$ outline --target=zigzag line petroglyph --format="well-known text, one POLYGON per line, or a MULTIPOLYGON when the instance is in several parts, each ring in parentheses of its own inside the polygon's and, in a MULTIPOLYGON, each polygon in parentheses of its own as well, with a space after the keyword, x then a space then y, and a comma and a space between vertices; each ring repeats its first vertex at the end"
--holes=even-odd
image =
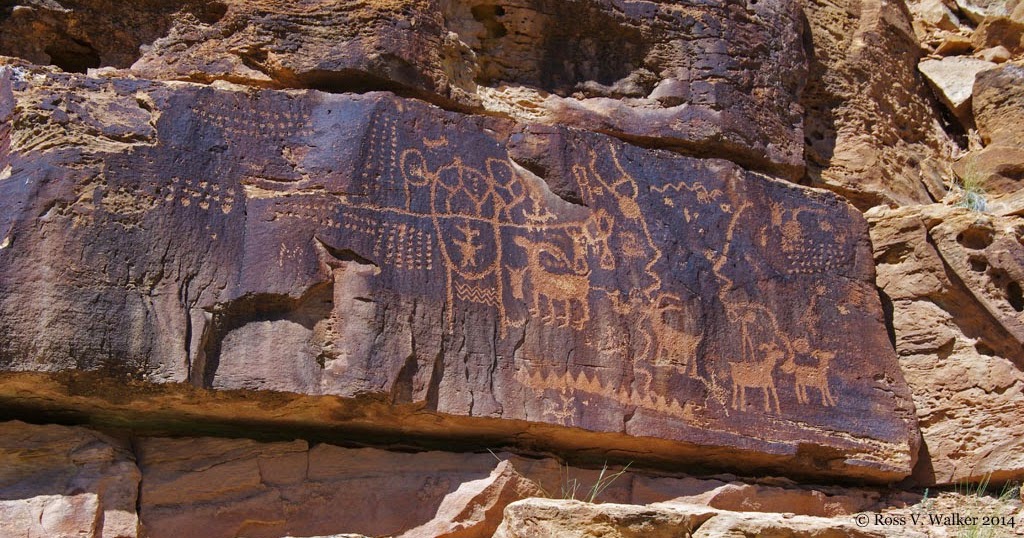
POLYGON ((574 376, 567 372, 560 374, 549 373, 545 375, 538 371, 527 374, 521 368, 516 374, 516 379, 521 383, 537 391, 550 389, 562 391, 567 390, 588 393, 613 400, 623 405, 635 406, 680 418, 689 419, 682 404, 676 399, 654 394, 641 395, 638 391, 631 391, 625 387, 611 389, 605 386, 596 376, 591 378, 581 372, 574 376))
POLYGON ((459 282, 455 282, 455 292, 461 299, 477 303, 497 306, 499 300, 496 289, 491 288, 486 288, 465 283, 459 282))

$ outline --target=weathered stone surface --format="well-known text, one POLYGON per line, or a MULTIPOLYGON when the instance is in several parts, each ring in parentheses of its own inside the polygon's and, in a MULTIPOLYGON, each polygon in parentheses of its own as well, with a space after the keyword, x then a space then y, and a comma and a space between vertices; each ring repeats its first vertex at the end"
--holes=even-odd
POLYGON ((281 443, 258 443, 246 440, 204 438, 190 439, 149 438, 138 441, 140 467, 143 473, 141 516, 150 537, 204 536, 213 538, 241 536, 260 537, 327 535, 342 532, 354 532, 373 536, 398 534, 430 521, 447 496, 465 484, 487 479, 496 462, 490 454, 474 455, 443 453, 402 454, 373 449, 346 449, 324 444, 309 447, 305 442, 281 443))
POLYGON ((311 88, 332 91, 396 90, 449 107, 509 115, 525 121, 575 125, 697 154, 729 158, 758 169, 797 179, 803 172, 801 109, 796 104, 805 76, 800 14, 795 0, 653 2, 645 0, 512 0, 499 4, 474 0, 389 0, 353 2, 279 0, 204 2, 185 0, 147 0, 132 15, 149 23, 131 23, 107 0, 50 0, 34 2, 0 25, 0 52, 84 72, 84 67, 127 66, 134 54, 131 72, 145 78, 202 81, 224 80, 263 87, 311 88))
POLYGON ((880 526, 870 529, 861 529, 848 517, 835 519, 777 514, 759 514, 721 511, 696 505, 669 503, 644 506, 605 504, 598 505, 572 501, 545 499, 528 499, 508 505, 504 519, 494 538, 541 538, 553 536, 588 538, 650 538, 689 536, 714 538, 727 537, 768 536, 787 538, 872 538, 886 536, 924 536, 924 534, 902 528, 887 528, 880 526))
POLYGON ((944 38, 936 48, 935 53, 941 56, 954 56, 969 53, 973 50, 973 46, 969 37, 958 34, 953 34, 944 38))
POLYGON ((997 17, 990 16, 985 18, 972 35, 972 41, 976 49, 981 49, 998 46, 1004 46, 1012 53, 1019 53, 1024 51, 1024 21, 1018 21, 1005 16, 997 17))
POLYGON ((1008 61, 1013 57, 1009 50, 1002 46, 997 46, 995 47, 987 48, 977 52, 975 56, 982 60, 1000 64, 1008 61))
POLYGON ((768 515, 732 512, 716 515, 703 525, 693 534, 693 538, 743 538, 751 536, 768 536, 784 538, 869 538, 892 537, 920 538, 935 536, 899 525, 872 525, 868 528, 863 528, 850 517, 836 518, 821 518, 802 516, 788 517, 784 514, 774 514, 768 515))
MULTIPOLYGON (((667 501, 704 505, 721 510, 736 511, 788 513, 810 516, 831 517, 853 514, 871 510, 879 505, 879 495, 875 492, 855 490, 831 491, 813 488, 767 486, 734 481, 717 485, 711 480, 682 479, 683 482, 691 482, 695 490, 703 490, 698 493, 683 495, 667 501)), ((663 484, 668 480, 663 478, 658 481, 663 484)), ((634 496, 634 503, 642 502, 634 496)), ((676 485, 680 490, 682 485, 676 485)))
POLYGON ((205 21, 209 23, 221 15, 224 4, 199 0, 140 0, 132 2, 132 9, 124 9, 123 3, 112 0, 22 0, 18 2, 6 2, 0 9, 0 54, 20 57, 38 64, 52 64, 68 71, 85 73, 87 69, 108 66, 128 68, 139 58, 141 47, 167 34, 175 20, 205 21))
MULTIPOLYGON (((309 449, 305 443, 257 443, 249 440, 145 438, 137 442, 143 478, 141 517, 150 537, 201 535, 210 538, 239 536, 326 535, 341 532, 357 532, 369 535, 400 535, 404 538, 491 536, 503 519, 503 508, 528 495, 561 497, 570 481, 579 484, 577 495, 587 495, 601 472, 567 467, 549 459, 539 460, 500 454, 498 465, 491 454, 397 453, 374 449, 348 449, 322 444, 309 449)), ((804 489, 756 486, 700 479, 647 476, 630 471, 613 481, 597 500, 637 504, 666 501, 692 511, 696 505, 706 503, 769 512, 784 505, 784 498, 794 502, 785 512, 827 509, 833 516, 882 507, 878 497, 860 490, 832 488, 831 495, 818 494, 822 507, 811 507, 804 489), (713 492, 713 496, 690 496, 696 491, 713 492)), ((622 508, 627 513, 646 510, 641 505, 622 508)), ((697 513, 710 513, 716 510, 701 506, 697 513)), ((592 514, 603 514, 603 508, 594 508, 592 514)))
POLYGON ((974 58, 958 56, 959 57, 947 57, 940 60, 924 60, 919 65, 919 69, 931 85, 937 96, 961 122, 964 126, 974 126, 971 114, 971 99, 975 77, 979 72, 995 67, 997 64, 974 58))
POLYGON ((1024 130, 1020 129, 1024 122, 1024 66, 1019 63, 1009 63, 996 68, 980 72, 975 79, 973 91, 973 112, 979 133, 985 145, 1002 145, 1024 148, 1024 130))
POLYGON ((15 422, 2 422, 0 426, 0 535, 36 538, 134 538, 138 535, 138 518, 135 511, 140 475, 129 449, 125 444, 97 432, 80 428, 51 425, 41 426, 15 422))
POLYGON ((957 176, 963 180, 978 182, 990 196, 1011 193, 1021 189, 1024 178, 1024 136, 1020 127, 1024 122, 1024 68, 1018 63, 1011 63, 980 72, 974 81, 972 104, 974 120, 984 148, 976 149, 958 160, 953 169, 957 176))
POLYGON ((895 210, 873 210, 868 213, 878 269, 878 284, 891 301, 897 350, 916 402, 925 448, 914 478, 926 484, 954 484, 991 475, 993 482, 1024 477, 1024 435, 1018 413, 1024 404, 1024 352, 1024 322, 1021 284, 1024 280, 1024 230, 1019 219, 972 213, 965 209, 936 205, 895 210))
POLYGON ((976 24, 981 24, 987 16, 1003 16, 1011 14, 1020 0, 955 0, 956 7, 976 24))
POLYGON ((915 21, 921 21, 925 23, 929 26, 937 29, 954 31, 960 29, 960 21, 950 8, 941 0, 920 0, 907 3, 910 10, 914 17, 915 21))
POLYGON ((536 484, 517 473, 510 460, 503 460, 487 478, 461 484, 458 489, 444 498, 434 518, 429 522, 403 533, 400 538, 491 538, 502 520, 504 508, 513 502, 530 497, 541 497, 546 496, 545 492, 536 484))
POLYGON ((916 70, 921 51, 904 3, 875 0, 801 0, 810 28, 812 53, 809 57, 808 83, 800 101, 806 110, 804 122, 808 183, 840 193, 862 210, 881 204, 927 203, 945 195, 941 177, 952 152, 952 144, 941 126, 941 121, 927 87, 916 70))
POLYGON ((811 436, 850 455, 835 472, 896 477, 908 463, 909 424, 903 421, 899 374, 885 359, 887 346, 870 290, 863 223, 836 199, 754 176, 725 163, 699 161, 631 148, 602 137, 556 131, 551 153, 536 155, 506 123, 442 113, 384 96, 223 92, 193 87, 172 88, 138 81, 95 81, 57 76, 36 87, 18 81, 20 108, 11 137, 12 180, 4 183, 10 242, 4 257, 8 370, 114 369, 154 381, 188 381, 213 388, 278 390, 345 396, 380 394, 397 403, 420 402, 441 413, 549 422, 594 430, 734 446, 738 435, 767 453, 796 455, 787 435, 811 436), (39 226, 62 230, 61 252, 80 251, 65 268, 90 282, 81 295, 59 265, 48 268, 59 282, 29 269, 52 252, 50 243, 33 237, 39 226), (863 405, 895 412, 847 438, 827 434, 863 405), (542 180, 516 164, 516 158, 538 172, 567 181, 578 206, 553 195, 542 180), (50 108, 68 83, 83 97, 66 108, 75 119, 65 129, 50 108), (868 357, 880 377, 861 381, 843 376, 854 357, 868 357), (77 305, 101 292, 109 319, 77 305), (53 330, 16 321, 57 315, 53 330), (577 350, 569 364, 547 354, 552 347, 577 350), (740 332, 722 340, 713 324, 739 325, 740 332), (253 114, 273 114, 272 129, 256 129, 253 114), (466 156, 451 162, 446 149, 453 144, 466 156), (826 428, 815 433, 785 417, 826 428), (104 156, 100 167, 85 156, 98 150, 104 156), (689 236, 689 248, 664 241, 689 236), (894 391, 895 398, 872 388, 876 382, 894 391), (680 264, 693 269, 688 275, 669 271, 680 264), (268 147, 261 160, 247 148, 268 147), (590 401, 601 401, 599 414, 587 410, 590 401), (208 252, 185 248, 203 241, 208 252), (24 307, 29 292, 36 306, 24 307))
POLYGON ((363 85, 385 90, 394 87, 471 108, 482 108, 528 121, 572 125, 646 139, 662 146, 678 146, 688 151, 728 157, 795 177, 802 171, 800 111, 793 106, 801 87, 805 63, 800 45, 799 16, 794 0, 710 3, 696 1, 670 4, 646 2, 515 0, 498 5, 487 2, 436 0, 355 3, 309 2, 297 8, 284 1, 231 2, 225 18, 211 25, 196 25, 185 18, 138 61, 132 70, 150 78, 223 79, 277 86, 308 87, 338 91, 363 85))
POLYGON ((554 536, 573 536, 581 538, 601 537, 606 538, 669 538, 687 535, 715 514, 716 510, 692 505, 643 506, 608 504, 598 505, 579 501, 548 499, 528 499, 511 504, 505 509, 504 518, 493 538, 538 538, 554 536))
POLYGON ((374 399, 448 416, 527 421, 626 436, 662 439, 648 450, 720 466, 774 469, 793 474, 846 476, 885 481, 906 475, 915 451, 911 402, 887 341, 875 292, 865 224, 857 212, 836 197, 745 171, 723 160, 698 160, 627 145, 607 137, 559 128, 521 128, 502 120, 464 116, 384 94, 334 96, 317 92, 229 91, 191 85, 39 74, 8 69, 0 99, 0 114, 11 117, 0 155, 8 179, 0 183, 2 365, 6 371, 96 371, 216 389, 242 389, 374 399))
POLYGON ((952 170, 961 181, 979 181, 988 196, 1015 192, 1024 186, 1024 146, 1013 146, 994 144, 987 147, 970 152, 955 163, 952 170))

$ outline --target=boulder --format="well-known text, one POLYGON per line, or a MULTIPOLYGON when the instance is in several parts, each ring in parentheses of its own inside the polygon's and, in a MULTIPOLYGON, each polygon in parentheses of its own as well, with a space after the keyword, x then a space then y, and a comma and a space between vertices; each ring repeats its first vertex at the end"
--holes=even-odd
POLYGON ((1019 4, 1019 0, 955 0, 955 3, 961 13, 965 15, 976 25, 982 24, 985 18, 991 16, 1006 16, 1013 12, 1015 6, 1019 4))
POLYGON ((1017 218, 988 215, 940 205, 869 211, 878 272, 878 284, 891 303, 896 348, 916 401, 924 447, 915 477, 921 484, 957 484, 991 478, 993 483, 1024 478, 1024 439, 1018 411, 1024 403, 1024 325, 1021 286, 1024 281, 1024 229, 1017 218))
POLYGON ((931 27, 941 30, 955 31, 960 29, 960 22, 958 18, 948 6, 941 0, 922 0, 920 1, 908 3, 910 9, 916 20, 922 21, 931 27))
POLYGON ((1012 58, 1012 54, 1004 47, 1000 45, 995 47, 987 48, 977 52, 975 55, 978 59, 999 64, 1009 61, 1012 58))
POLYGON ((510 460, 502 460, 487 478, 461 484, 457 490, 444 498, 433 520, 402 534, 399 538, 491 538, 502 520, 505 507, 513 502, 526 498, 546 496, 544 491, 536 484, 517 473, 510 460))
POLYGON ((987 147, 968 153, 954 164, 953 170, 960 182, 974 183, 980 185, 986 194, 991 196, 1016 192, 1024 185, 1024 147, 994 144, 987 147))
POLYGON ((688 535, 717 513, 714 509, 693 505, 639 506, 635 505, 603 504, 599 505, 572 500, 540 499, 527 499, 510 504, 505 510, 503 520, 493 538, 542 538, 556 536, 571 536, 581 538, 671 538, 688 535))
POLYGON ((136 504, 140 474, 127 443, 85 428, 50 425, 32 425, 16 421, 0 423, 0 535, 36 538, 134 538, 140 535, 136 504))
POLYGON ((983 142, 987 145, 999 145, 1024 148, 1024 134, 1020 127, 1024 121, 1024 65, 1017 63, 1007 63, 996 68, 980 72, 975 79, 973 90, 974 98, 972 104, 974 117, 983 142))
POLYGON ((980 73, 974 82, 972 105, 979 135, 986 147, 970 152, 956 163, 954 170, 959 177, 980 183, 989 195, 1012 193, 1021 188, 1024 177, 1024 139, 1020 127, 1024 119, 1024 69, 1019 63, 1009 63, 980 73))
POLYGON ((821 517, 834 517, 854 514, 875 508, 879 503, 879 497, 877 493, 852 489, 840 491, 830 491, 826 488, 802 487, 781 487, 732 481, 712 488, 711 481, 703 480, 701 484, 703 491, 696 494, 680 496, 664 502, 694 504, 703 505, 722 510, 744 512, 789 513, 821 517))
POLYGON ((733 159, 750 167, 796 179, 803 173, 801 111, 796 104, 805 78, 806 63, 801 42, 801 19, 796 0, 706 2, 693 0, 668 4, 643 0, 512 0, 500 3, 472 0, 397 0, 366 2, 247 0, 146 0, 134 8, 128 20, 108 0, 48 0, 0 23, 0 52, 81 72, 91 67, 131 65, 131 74, 145 78, 205 82, 220 80, 260 87, 317 89, 329 92, 392 90, 449 108, 512 116, 523 121, 574 125, 692 154, 733 159))
POLYGON ((823 518, 785 514, 771 514, 722 511, 690 504, 654 504, 645 506, 606 504, 599 505, 572 501, 545 499, 527 499, 509 505, 505 511, 505 517, 494 538, 539 538, 553 536, 588 538, 650 538, 687 536, 700 537, 725 537, 770 536, 784 538, 877 538, 889 536, 925 537, 929 534, 897 525, 886 526, 870 524, 867 529, 855 524, 853 518, 823 518))
POLYGON ((972 35, 972 42, 977 50, 992 47, 1001 46, 1006 47, 1013 55, 1024 51, 1024 21, 1015 20, 1005 16, 995 17, 989 16, 980 24, 972 35))
POLYGON ((809 75, 800 102, 807 111, 804 118, 805 153, 807 160, 806 184, 827 188, 841 194, 862 210, 881 204, 898 205, 930 202, 945 195, 942 177, 954 146, 942 127, 942 121, 927 87, 916 70, 922 49, 911 25, 911 17, 903 2, 886 2, 878 0, 801 0, 809 27, 809 75))
POLYGON ((975 77, 984 70, 996 67, 994 63, 974 58, 958 56, 943 58, 939 60, 924 60, 919 65, 919 69, 930 84, 936 95, 959 120, 965 126, 973 126, 973 120, 971 112, 971 99, 975 77))
POLYGON ((942 56, 955 56, 969 53, 973 50, 973 46, 969 37, 958 34, 953 34, 944 38, 935 50, 935 54, 942 56))
POLYGON ((876 293, 866 225, 858 212, 831 193, 806 189, 717 160, 698 159, 632 146, 599 134, 458 114, 384 93, 334 95, 315 91, 258 91, 36 72, 7 68, 0 89, 0 115, 10 117, 11 132, 0 137, 0 168, 10 175, 0 183, 0 362, 12 387, 32 371, 37 392, 68 381, 55 372, 173 385, 152 392, 93 389, 75 405, 131 414, 169 400, 208 420, 227 415, 279 425, 273 406, 300 405, 326 426, 404 437, 439 433, 479 437, 482 432, 515 444, 530 439, 552 448, 642 449, 646 461, 697 461, 716 467, 771 470, 795 476, 840 476, 883 482, 905 477, 914 461, 916 435, 911 403, 887 337, 876 293), (197 401, 178 396, 186 384, 227 394, 196 393, 197 401), (294 396, 329 397, 330 404, 294 396))

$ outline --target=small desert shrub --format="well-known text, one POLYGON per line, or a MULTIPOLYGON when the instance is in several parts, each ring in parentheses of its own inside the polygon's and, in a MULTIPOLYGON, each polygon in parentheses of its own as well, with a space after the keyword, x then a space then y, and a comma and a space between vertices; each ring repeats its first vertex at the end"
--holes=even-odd
POLYGON ((987 208, 987 195, 984 186, 984 176, 980 173, 972 166, 968 166, 964 173, 963 177, 959 178, 958 186, 962 192, 962 196, 959 200, 956 205, 960 207, 964 207, 976 212, 984 212, 987 208))
POLYGON ((998 520, 1003 516, 1012 516, 1012 510, 1008 509, 1019 494, 1020 490, 1019 486, 1008 484, 1004 485, 998 497, 994 498, 987 493, 991 475, 987 475, 983 480, 976 485, 965 484, 957 488, 957 492, 964 497, 963 513, 970 517, 976 523, 958 528, 956 538, 994 538, 1008 536, 1009 525, 993 524, 992 519, 998 520))
POLYGON ((569 500, 581 500, 589 503, 593 503, 597 500, 598 496, 611 486, 617 479, 624 475, 632 463, 632 461, 620 470, 614 473, 609 473, 609 469, 607 463, 604 464, 596 481, 589 488, 583 489, 583 485, 579 478, 571 476, 571 469, 567 463, 564 468, 564 474, 562 478, 562 485, 561 498, 569 500))

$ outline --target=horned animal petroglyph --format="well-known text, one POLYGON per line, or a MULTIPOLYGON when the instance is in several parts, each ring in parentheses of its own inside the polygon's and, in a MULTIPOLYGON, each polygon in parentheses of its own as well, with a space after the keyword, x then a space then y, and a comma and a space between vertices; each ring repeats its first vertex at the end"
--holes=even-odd
MULTIPOLYGON (((514 237, 513 242, 527 252, 528 261, 525 271, 529 278, 532 290, 532 298, 531 315, 540 316, 544 322, 556 323, 560 320, 555 306, 561 304, 564 313, 560 327, 567 326, 571 323, 580 330, 590 318, 589 310, 590 272, 588 268, 582 273, 555 273, 544 267, 541 262, 541 254, 547 253, 566 266, 578 271, 583 269, 579 255, 572 261, 559 246, 545 242, 533 242, 523 236, 514 237), (541 299, 546 300, 547 306, 546 311, 541 309, 541 299), (573 301, 580 306, 579 310, 574 313, 572 306, 573 301)), ((519 299, 525 298, 523 287, 523 275, 512 275, 519 277, 511 279, 513 296, 519 299)), ((585 266, 585 257, 582 261, 585 266)))
POLYGON ((754 388, 761 389, 764 393, 764 411, 770 411, 771 407, 770 402, 774 398, 774 407, 776 412, 781 412, 773 375, 774 370, 779 361, 786 355, 774 342, 759 345, 759 349, 765 353, 764 359, 744 362, 729 362, 732 382, 732 408, 741 410, 746 408, 745 393, 746 388, 754 388))
MULTIPOLYGON (((802 404, 810 403, 808 388, 817 389, 821 395, 822 405, 826 407, 835 406, 836 402, 829 388, 828 372, 831 361, 835 358, 835 353, 821 350, 814 350, 810 355, 818 361, 817 366, 803 365, 796 364, 795 357, 790 357, 779 367, 783 373, 794 375, 795 390, 798 402, 802 404)), ((809 346, 803 338, 794 343, 795 350, 799 352, 806 352, 809 346)))

